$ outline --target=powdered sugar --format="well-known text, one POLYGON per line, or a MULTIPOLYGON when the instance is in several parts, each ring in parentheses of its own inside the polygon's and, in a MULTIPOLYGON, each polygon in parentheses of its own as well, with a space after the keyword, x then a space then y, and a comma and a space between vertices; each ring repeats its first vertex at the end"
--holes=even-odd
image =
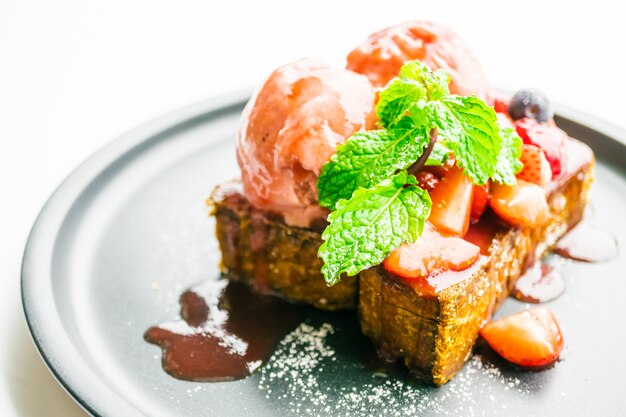
POLYGON ((474 416, 496 414, 504 406, 495 399, 502 398, 503 392, 522 401, 531 393, 520 378, 503 374, 501 370, 478 355, 473 356, 465 367, 453 381, 440 388, 426 386, 410 378, 389 377, 382 373, 375 373, 366 369, 356 360, 343 360, 328 339, 337 331, 329 322, 318 326, 303 323, 283 340, 266 366, 261 369, 258 387, 265 393, 265 397, 289 415, 318 416, 343 416, 366 415, 393 416, 418 415, 459 415, 474 416))

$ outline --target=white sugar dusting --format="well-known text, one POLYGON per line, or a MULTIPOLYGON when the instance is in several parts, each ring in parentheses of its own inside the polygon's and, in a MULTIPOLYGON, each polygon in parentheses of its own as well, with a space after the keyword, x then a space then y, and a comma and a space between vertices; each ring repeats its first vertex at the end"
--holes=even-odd
POLYGON ((503 393, 524 400, 529 397, 530 391, 519 378, 504 375, 496 366, 475 355, 453 381, 440 388, 425 386, 409 378, 393 378, 364 369, 359 363, 345 363, 328 343, 327 338, 336 331, 331 324, 326 323, 318 327, 302 324, 283 340, 268 363, 259 372, 258 388, 265 393, 266 399, 274 403, 289 415, 308 416, 343 416, 366 415, 394 416, 431 415, 478 416, 484 415, 486 409, 492 413, 503 408, 496 398, 502 399, 503 393))

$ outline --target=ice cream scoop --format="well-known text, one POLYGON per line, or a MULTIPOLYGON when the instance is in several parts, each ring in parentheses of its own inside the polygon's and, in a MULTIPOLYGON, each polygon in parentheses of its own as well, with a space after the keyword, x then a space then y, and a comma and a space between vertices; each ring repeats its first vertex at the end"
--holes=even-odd
POLYGON ((351 52, 347 58, 347 68, 358 73, 366 75, 375 86, 382 87, 398 74, 403 63, 410 60, 419 60, 434 69, 445 69, 450 73, 451 77, 450 89, 453 94, 466 95, 475 94, 485 100, 489 99, 490 89, 481 65, 458 35, 446 26, 426 21, 409 21, 399 25, 387 28, 372 34, 366 41, 351 52))
POLYGON ((307 59, 289 64, 274 71, 245 107, 237 141, 237 157, 241 169, 244 194, 254 206, 281 214, 289 225, 306 227, 326 213, 317 204, 317 190, 316 183, 322 166, 335 153, 335 149, 357 131, 374 127, 375 121, 375 89, 365 76, 343 69, 334 69, 318 61, 307 59))

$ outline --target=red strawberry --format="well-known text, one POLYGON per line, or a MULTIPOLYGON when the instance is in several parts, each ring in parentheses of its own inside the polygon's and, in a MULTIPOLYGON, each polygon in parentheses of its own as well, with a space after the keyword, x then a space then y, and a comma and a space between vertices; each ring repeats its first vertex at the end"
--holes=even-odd
POLYGON ((442 180, 438 176, 431 172, 424 170, 416 173, 416 178, 420 187, 430 193, 439 183, 442 180))
POLYGON ((465 235, 469 226, 470 216, 474 186, 470 178, 463 174, 463 170, 455 166, 452 166, 430 194, 432 201, 432 205, 429 220, 432 225, 441 233, 456 235, 461 237, 465 235))
POLYGON ((520 160, 523 164, 522 170, 517 174, 517 178, 529 182, 533 183, 545 188, 552 178, 552 171, 550 165, 545 156, 545 153, 538 147, 531 145, 524 144, 522 147, 522 151, 520 160))
POLYGON ((494 97, 492 101, 493 101, 493 106, 496 113, 501 113, 508 114, 508 107, 509 99, 508 99, 504 97, 494 97))
POLYGON ((521 366, 535 368, 548 366, 557 360, 564 346, 564 340, 557 319, 548 308, 538 308, 521 312, 502 319, 489 322, 481 328, 480 334, 499 355, 510 362, 521 366))
POLYGON ((415 243, 405 243, 391 253, 383 264, 385 269, 403 278, 414 279, 449 270, 460 271, 468 268, 480 257, 480 248, 477 246, 458 237, 450 236, 445 236, 437 232, 430 224, 426 223, 423 234, 419 237, 415 243))
POLYGON ((524 118, 515 122, 516 129, 525 144, 535 145, 543 150, 551 168, 553 176, 557 176, 562 171, 563 159, 564 155, 563 150, 565 142, 568 137, 566 133, 560 129, 553 123, 539 123, 534 119, 528 118, 524 118))
POLYGON ((550 213, 544 190, 537 185, 518 179, 516 186, 510 186, 495 182, 490 185, 491 197, 489 201, 490 206, 498 216, 510 224, 522 227, 535 227, 542 226, 548 220, 550 213))
POLYGON ((488 202, 489 196, 489 182, 481 186, 474 185, 474 190, 471 209, 470 218, 471 222, 474 223, 478 222, 486 207, 488 202))

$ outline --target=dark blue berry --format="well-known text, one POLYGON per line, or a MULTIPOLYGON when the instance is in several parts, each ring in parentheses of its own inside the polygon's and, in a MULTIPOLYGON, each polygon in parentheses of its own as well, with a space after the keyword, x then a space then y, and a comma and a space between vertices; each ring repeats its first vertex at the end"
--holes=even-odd
POLYGON ((527 89, 523 89, 515 93, 508 106, 508 112, 512 119, 516 120, 524 118, 532 118, 540 122, 545 122, 553 117, 553 112, 552 107, 547 97, 541 92, 537 90, 527 89))

